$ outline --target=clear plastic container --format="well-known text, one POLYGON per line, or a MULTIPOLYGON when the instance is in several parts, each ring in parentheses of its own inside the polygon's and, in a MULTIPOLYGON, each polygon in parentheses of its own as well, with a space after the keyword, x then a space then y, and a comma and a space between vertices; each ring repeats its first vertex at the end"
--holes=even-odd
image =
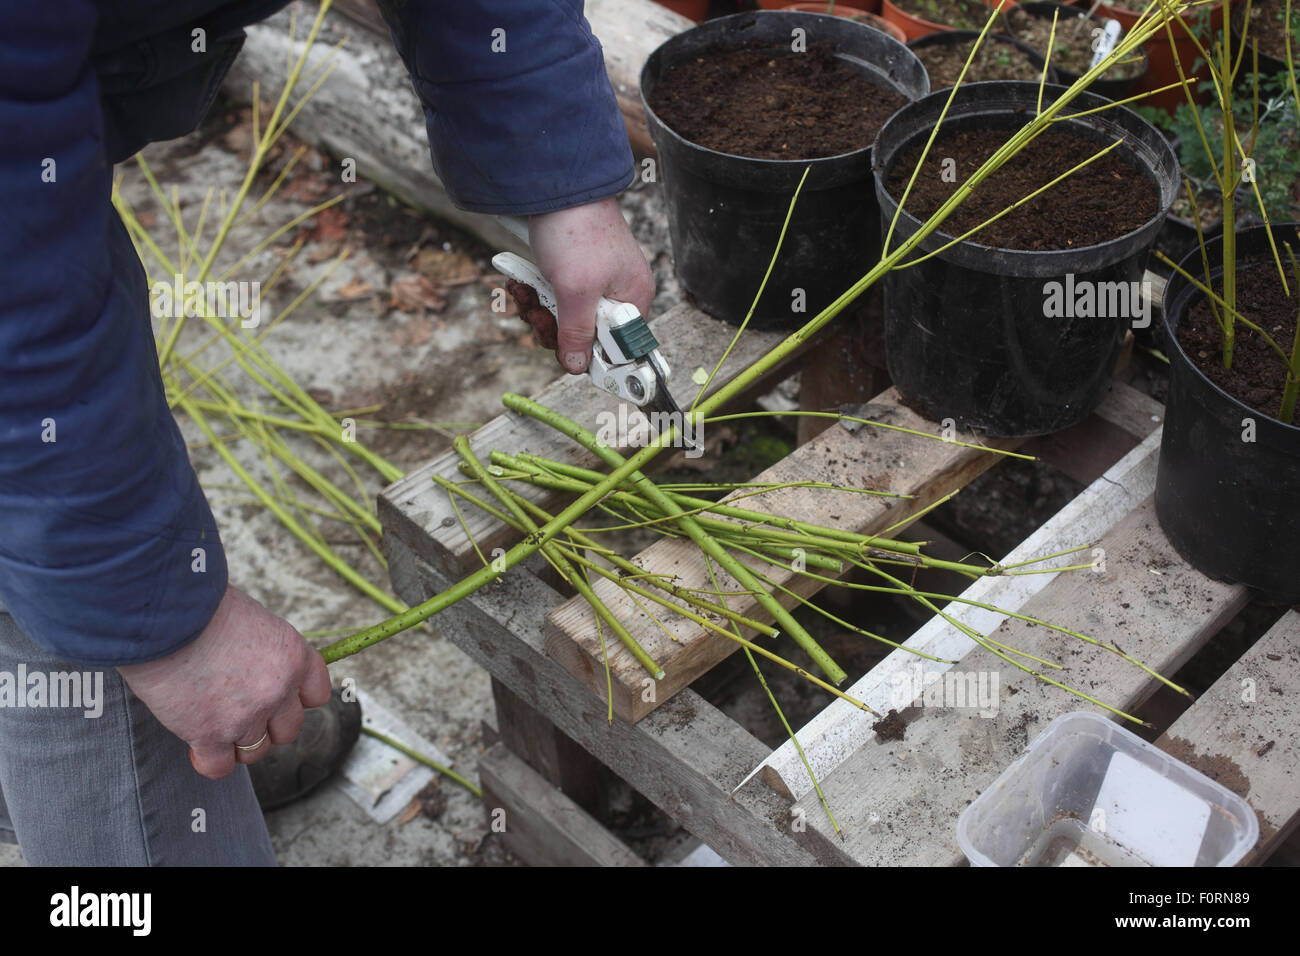
POLYGON ((957 841, 973 866, 1233 866, 1258 841, 1258 820, 1244 799, 1109 720, 1094 713, 1074 712, 1059 716, 1000 777, 960 815, 957 826, 957 841))

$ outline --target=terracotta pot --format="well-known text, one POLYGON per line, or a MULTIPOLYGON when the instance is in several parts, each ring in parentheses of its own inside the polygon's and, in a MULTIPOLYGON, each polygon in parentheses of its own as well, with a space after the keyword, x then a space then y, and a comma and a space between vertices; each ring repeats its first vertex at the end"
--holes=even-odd
MULTIPOLYGON (((957 28, 926 20, 908 13, 888 0, 882 0, 881 15, 889 22, 903 31, 909 41, 917 39, 934 33, 952 30, 957 28)), ((1004 11, 1017 5, 1012 0, 1006 0, 1003 6, 1004 11)), ((986 5, 993 7, 997 5, 996 0, 984 0, 986 5)))
MULTIPOLYGON (((858 8, 847 7, 841 3, 836 2, 833 15, 859 22, 885 33, 902 43, 906 44, 907 38, 901 29, 877 15, 858 8)), ((809 2, 786 3, 782 9, 792 11, 812 13, 827 13, 828 3, 824 0, 809 2)))
POLYGON ((707 18, 709 7, 709 0, 654 0, 659 4, 694 21, 699 22, 707 18))
MULTIPOLYGON (((1146 92, 1179 81, 1178 71, 1167 35, 1162 32, 1143 45, 1148 57, 1148 70, 1136 88, 1136 92, 1146 92)), ((1178 60, 1189 77, 1193 77, 1191 91, 1197 103, 1208 102, 1208 94, 1197 93, 1196 85, 1210 77, 1209 66, 1205 64, 1193 75, 1192 66, 1200 55, 1193 39, 1180 25, 1171 24, 1178 60)), ((1117 7, 1103 5, 1097 9, 1097 15, 1118 20, 1125 34, 1136 24, 1141 13, 1117 7)), ((1141 100, 1144 105, 1154 105, 1171 112, 1186 99, 1184 92, 1176 88, 1141 100)), ((1205 46, 1212 51, 1217 42, 1216 38, 1221 30, 1223 8, 1221 3, 1211 14, 1212 36, 1205 46)))

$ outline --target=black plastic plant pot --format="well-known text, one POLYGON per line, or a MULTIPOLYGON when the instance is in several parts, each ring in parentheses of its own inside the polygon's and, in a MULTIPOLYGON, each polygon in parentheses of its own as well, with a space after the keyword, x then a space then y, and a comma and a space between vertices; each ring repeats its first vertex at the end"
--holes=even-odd
MULTIPOLYGON (((1114 100, 1120 100, 1132 94, 1138 83, 1148 70, 1148 59, 1145 49, 1140 48, 1138 54, 1141 60, 1141 68, 1130 77, 1112 78, 1105 73, 1087 86, 1089 92, 1114 100)), ((1105 18, 1095 13, 1090 15, 1087 10, 1050 2, 1020 3, 1014 12, 1018 14, 1022 12, 1027 15, 1051 21, 1054 11, 1058 11, 1058 31, 1068 22, 1066 18, 1091 19, 1096 27, 1101 27, 1105 18)), ((1068 87, 1072 85, 1084 74, 1056 64, 1055 69, 1060 82, 1068 87)), ((1023 41, 1016 40, 1017 44, 1027 50, 1040 53, 1023 41)), ((1089 45, 1092 41, 1091 29, 1087 34, 1089 45)))
MULTIPOLYGON (((1054 432, 1079 422, 1095 408, 1105 392, 1127 329, 1151 320, 1118 308, 1109 316, 1051 318, 1045 304, 1054 281, 1070 299, 1072 289, 1093 288, 1138 293, 1147 255, 1179 186, 1179 165, 1171 146, 1158 130, 1124 107, 1112 108, 1059 122, 1073 133, 1102 147, 1122 137, 1124 145, 1114 150, 1132 170, 1134 181, 1149 183, 1159 196, 1158 213, 1138 229, 1101 244, 1051 251, 1025 251, 980 245, 977 234, 916 265, 887 272, 883 284, 887 366, 904 401, 934 422, 947 418, 994 436, 1028 436, 1054 432)), ((1034 113, 1039 89, 1037 83, 988 82, 958 89, 943 129, 1005 128, 1008 137, 1034 113)), ((924 144, 948 98, 944 90, 900 110, 884 125, 875 143, 875 176, 883 229, 887 229, 898 205, 885 186, 895 163, 910 147, 924 144)), ((1059 114, 1066 117, 1105 105, 1108 101, 1085 91, 1059 114)), ((894 247, 915 233, 922 224, 904 209, 890 244, 894 247)), ((937 229, 919 244, 920 253, 935 251, 955 238, 937 229)), ((1065 90, 1061 86, 1046 86, 1043 104, 1053 103, 1065 90)))
MULTIPOLYGON (((1213 238, 1222 235, 1222 218, 1218 219, 1209 225, 1202 227, 1199 239, 1196 224, 1189 219, 1178 216, 1171 212, 1166 218, 1154 248, 1160 250, 1170 259, 1177 262, 1190 252, 1199 247, 1200 240, 1213 238)), ((1175 271, 1153 255, 1148 262, 1148 270, 1167 279, 1175 271)))
MULTIPOLYGON (((1167 537, 1184 559, 1210 578, 1251 587, 1268 600, 1284 604, 1300 603, 1300 443, 1300 430, 1246 405, 1216 386, 1192 363, 1177 341, 1176 330, 1203 293, 1177 272, 1166 285, 1163 310, 1170 378, 1155 494, 1157 517, 1167 537)), ((1274 269, 1264 228, 1237 231, 1238 286, 1249 281, 1250 270, 1274 269)), ((1290 223, 1272 227, 1280 251, 1283 239, 1300 248, 1300 224, 1290 223)), ((1215 282, 1222 274, 1221 238, 1205 243, 1215 282)), ((1183 269, 1204 282, 1199 248, 1179 263, 1183 269)))
MULTIPOLYGON (((913 51, 930 47, 962 44, 978 37, 980 31, 964 30, 951 30, 929 34, 908 43, 908 48, 913 51)), ((1044 63, 1043 57, 1036 52, 1006 36, 999 34, 988 34, 983 42, 987 45, 1005 45, 1024 55, 1035 68, 1041 73, 1044 63)), ((1059 80, 1057 72, 1054 68, 1049 67, 1047 74, 1047 82, 1056 84, 1059 80)), ((940 87, 931 79, 931 89, 936 91, 940 89, 950 89, 950 86, 940 87)), ((969 82, 963 85, 974 85, 969 82)))
POLYGON ((878 256, 877 212, 871 177, 870 146, 837 156, 806 160, 766 160, 726 154, 691 143, 670 129, 648 104, 659 81, 678 64, 756 42, 782 54, 790 51, 794 28, 803 28, 809 50, 815 44, 831 44, 837 56, 873 82, 914 100, 929 93, 925 69, 904 45, 880 31, 845 18, 808 13, 765 11, 713 19, 666 41, 651 54, 641 74, 641 93, 649 129, 657 148, 676 273, 702 310, 732 323, 742 322, 755 300, 804 169, 809 169, 777 260, 750 323, 751 327, 794 327, 821 311, 866 273, 878 256), (802 314, 792 309, 795 289, 803 289, 802 314))
MULTIPOLYGON (((1285 75, 1288 70, 1288 65, 1285 59, 1276 57, 1258 50, 1258 73, 1262 77, 1285 75)), ((1281 32, 1281 24, 1277 22, 1269 22, 1258 6, 1252 5, 1251 12, 1252 21, 1247 39, 1256 39, 1263 35, 1263 30, 1281 32)), ((1240 38, 1243 32, 1245 8, 1245 3, 1235 4, 1232 25, 1232 34, 1234 38, 1240 38)), ((1243 75, 1250 72, 1252 65, 1252 51, 1247 47, 1245 55, 1243 75)), ((1244 95, 1249 99, 1249 77, 1245 76, 1246 90, 1244 95)))

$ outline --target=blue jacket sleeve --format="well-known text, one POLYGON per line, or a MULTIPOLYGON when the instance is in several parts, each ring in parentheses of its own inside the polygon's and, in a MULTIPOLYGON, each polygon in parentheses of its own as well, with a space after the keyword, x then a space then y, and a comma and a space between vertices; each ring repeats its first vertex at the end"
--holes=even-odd
POLYGON ((110 203, 111 168, 104 156, 98 85, 88 59, 96 22, 95 8, 83 0, 60 3, 0 3, 0 348, 0 597, 26 633, 46 650, 70 662, 99 665, 135 663, 166 656, 197 636, 213 614, 226 586, 225 560, 213 521, 166 403, 157 361, 143 269, 110 203))
POLYGON ((583 0, 381 0, 380 4, 424 108, 434 166, 454 203, 470 211, 528 216, 603 199, 629 186, 633 176, 633 158, 620 112, 606 72, 602 50, 583 15, 583 0))

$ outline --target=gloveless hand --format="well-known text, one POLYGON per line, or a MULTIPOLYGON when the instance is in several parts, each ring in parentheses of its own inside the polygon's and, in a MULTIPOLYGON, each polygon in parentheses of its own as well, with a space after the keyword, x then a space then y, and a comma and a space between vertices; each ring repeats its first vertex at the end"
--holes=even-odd
POLYGON ((633 304, 646 317, 655 292, 652 272, 613 197, 595 202, 529 218, 529 240, 539 269, 555 289, 558 317, 557 357, 565 370, 578 375, 588 367, 595 326, 595 306, 600 297, 633 304))
POLYGON ((302 728, 305 707, 321 706, 331 698, 330 680, 324 660, 291 625, 233 586, 228 588, 209 624, 193 642, 161 660, 117 668, 128 685, 165 727, 189 744, 191 761, 199 774, 218 780, 233 771, 237 763, 256 763, 271 750, 266 742, 281 744, 294 740, 302 728))

